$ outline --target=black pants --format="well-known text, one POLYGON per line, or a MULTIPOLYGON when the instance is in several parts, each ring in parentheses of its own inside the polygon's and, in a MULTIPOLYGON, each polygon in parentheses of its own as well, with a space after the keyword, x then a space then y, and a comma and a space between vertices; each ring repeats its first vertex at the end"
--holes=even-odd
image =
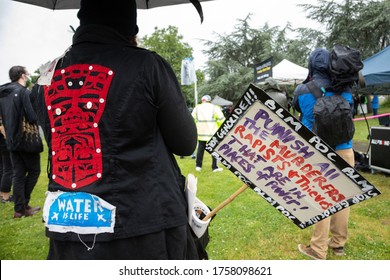
POLYGON ((12 163, 10 157, 10 152, 7 150, 2 150, 1 152, 0 167, 0 191, 3 192, 7 193, 11 191, 12 180, 13 172, 12 163))
MULTIPOLYGON (((196 167, 202 167, 204 153, 207 141, 198 141, 198 147, 196 161, 196 167)), ((212 170, 217 169, 218 167, 217 163, 217 159, 213 157, 212 158, 212 170)))
POLYGON ((10 152, 13 169, 13 194, 15 201, 14 208, 15 212, 23 212, 25 208, 29 203, 31 196, 31 194, 38 180, 40 173, 40 154, 38 153, 14 152, 10 152))
MULTIPOLYGON (((59 241, 50 239, 50 246, 47 259, 52 260, 175 260, 198 259, 198 255, 196 249, 188 224, 180 227, 173 228, 150 234, 123 239, 120 239, 107 242, 84 242, 93 249, 88 250, 86 246, 80 241, 71 242, 67 241, 59 241)), ((82 235, 79 236, 82 240, 82 235)))

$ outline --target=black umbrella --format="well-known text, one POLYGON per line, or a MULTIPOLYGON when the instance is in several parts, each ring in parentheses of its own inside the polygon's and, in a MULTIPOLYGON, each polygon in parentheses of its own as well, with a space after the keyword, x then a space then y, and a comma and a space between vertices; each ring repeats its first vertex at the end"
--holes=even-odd
MULTIPOLYGON (((136 0, 138 10, 139 9, 148 9, 158 7, 188 3, 192 3, 197 10, 201 18, 202 23, 203 21, 203 13, 201 5, 199 2, 208 1, 213 1, 211 0, 136 0)), ((80 9, 80 0, 12 0, 14 1, 21 2, 50 9, 54 10, 69 9, 80 9)), ((109 6, 110 1, 108 0, 107 3, 109 6)))

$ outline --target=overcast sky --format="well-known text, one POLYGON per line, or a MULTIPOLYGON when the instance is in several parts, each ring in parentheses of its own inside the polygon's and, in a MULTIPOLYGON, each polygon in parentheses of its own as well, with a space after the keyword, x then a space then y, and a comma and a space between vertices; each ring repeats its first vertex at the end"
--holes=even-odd
MULTIPOLYGON (((237 19, 244 19, 249 13, 253 14, 250 24, 252 28, 261 27, 267 22, 270 26, 277 26, 284 27, 289 21, 294 28, 301 27, 310 27, 312 23, 306 18, 302 8, 296 5, 306 3, 315 4, 317 0, 216 0, 202 3, 205 18, 202 25, 200 19, 194 7, 190 4, 164 7, 138 11, 139 37, 153 33, 155 27, 163 28, 170 25, 177 26, 180 34, 184 36, 184 41, 190 44, 194 51, 195 66, 202 69, 206 58, 202 55, 203 45, 199 39, 211 40, 215 38, 215 33, 222 34, 229 34, 238 23, 237 19)), ((26 66, 29 71, 33 72, 41 65, 59 56, 71 45, 72 33, 69 27, 71 25, 76 28, 79 24, 77 16, 77 10, 51 10, 8 0, 0 0, 0 85, 9 81, 8 71, 11 66, 16 65, 26 66)))

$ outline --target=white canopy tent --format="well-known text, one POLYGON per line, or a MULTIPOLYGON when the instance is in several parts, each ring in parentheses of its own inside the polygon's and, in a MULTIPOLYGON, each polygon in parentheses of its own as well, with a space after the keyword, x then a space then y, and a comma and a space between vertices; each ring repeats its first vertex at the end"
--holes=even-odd
POLYGON ((292 84, 292 85, 301 83, 307 78, 308 74, 308 69, 293 63, 286 59, 283 59, 279 64, 275 65, 272 69, 272 78, 276 80, 279 84, 292 84))
POLYGON ((233 104, 233 102, 225 99, 217 95, 216 95, 212 101, 210 102, 213 104, 220 106, 232 106, 233 104))

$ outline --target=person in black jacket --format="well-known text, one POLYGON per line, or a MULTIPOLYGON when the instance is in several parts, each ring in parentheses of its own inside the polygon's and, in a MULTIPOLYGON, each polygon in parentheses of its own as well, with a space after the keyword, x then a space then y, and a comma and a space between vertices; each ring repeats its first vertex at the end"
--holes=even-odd
POLYGON ((197 137, 195 124, 189 111, 174 72, 168 63, 156 53, 135 46, 138 29, 136 22, 136 5, 134 0, 114 0, 109 2, 100 0, 82 0, 78 14, 80 25, 74 34, 72 48, 58 59, 51 79, 45 80, 49 75, 43 74, 32 91, 34 107, 38 114, 40 124, 43 128, 49 151, 49 182, 43 217, 50 242, 48 259, 197 259, 196 250, 188 228, 187 203, 184 192, 185 180, 173 155, 188 156, 195 150, 197 137))
POLYGON ((31 195, 40 175, 40 153, 32 152, 27 152, 21 149, 18 145, 21 134, 21 120, 24 115, 30 123, 37 123, 37 116, 32 107, 30 100, 30 92, 26 87, 26 83, 30 75, 24 66, 13 66, 9 71, 10 83, 1 86, 0 91, 0 115, 3 124, 6 137, 6 142, 7 148, 10 152, 10 156, 13 168, 13 177, 12 182, 13 186, 14 208, 14 218, 20 218, 26 216, 31 216, 35 214, 40 210, 40 206, 34 207, 29 206, 31 195))
POLYGON ((5 140, 5 134, 3 126, 1 122, 0 127, 1 132, 0 135, 0 196, 1 202, 5 203, 9 202, 13 202, 14 199, 11 193, 12 179, 13 171, 12 164, 10 156, 10 153, 7 148, 5 140))

